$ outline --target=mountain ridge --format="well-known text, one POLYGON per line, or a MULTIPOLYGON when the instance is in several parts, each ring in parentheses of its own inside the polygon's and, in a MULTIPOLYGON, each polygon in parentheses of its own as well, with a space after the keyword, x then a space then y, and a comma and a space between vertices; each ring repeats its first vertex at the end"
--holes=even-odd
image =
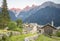
POLYGON ((44 7, 40 6, 39 5, 36 9, 35 7, 36 12, 35 13, 31 12, 33 13, 23 21, 25 22, 32 23, 36 23, 44 25, 48 23, 51 23, 52 19, 53 20, 55 24, 53 25, 58 26, 60 26, 60 19, 59 21, 60 15, 59 17, 60 13, 60 5, 58 6, 57 7, 58 4, 53 3, 53 5, 50 1, 50 3, 48 2, 46 3, 44 3, 43 6, 44 7), (49 3, 48 5, 44 5, 44 4, 46 4, 49 3))
POLYGON ((24 9, 20 11, 19 13, 17 12, 17 13, 13 12, 12 10, 10 11, 10 16, 12 20, 16 20, 16 19, 22 19, 25 24, 25 22, 31 23, 32 22, 32 23, 38 23, 38 24, 42 24, 43 25, 47 24, 47 23, 51 23, 51 21, 53 20, 55 24, 54 24, 55 26, 60 26, 60 19, 59 19, 60 18, 60 4, 56 4, 57 3, 51 2, 51 1, 44 2, 42 5, 36 6, 33 4, 32 7, 30 7, 29 6, 27 7, 28 9, 24 9), (11 15, 13 16, 11 17, 11 15), (17 13, 18 13, 18 14, 17 13), (13 14, 13 15, 12 15, 13 14))

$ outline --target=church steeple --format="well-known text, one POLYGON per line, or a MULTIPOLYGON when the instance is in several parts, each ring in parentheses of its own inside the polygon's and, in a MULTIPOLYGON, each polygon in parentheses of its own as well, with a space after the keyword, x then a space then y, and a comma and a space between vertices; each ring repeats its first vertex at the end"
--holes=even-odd
POLYGON ((52 19, 51 25, 54 26, 54 21, 52 19))

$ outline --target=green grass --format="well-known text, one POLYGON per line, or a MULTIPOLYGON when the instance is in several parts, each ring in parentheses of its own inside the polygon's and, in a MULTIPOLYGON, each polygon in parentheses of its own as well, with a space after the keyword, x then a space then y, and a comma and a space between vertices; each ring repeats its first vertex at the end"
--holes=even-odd
MULTIPOLYGON (((32 36, 37 34, 33 34, 29 33, 31 34, 25 34, 14 36, 10 36, 12 37, 7 38, 7 41, 24 41, 24 38, 27 37, 32 36)), ((52 37, 52 38, 42 35, 40 35, 36 41, 60 41, 60 37, 52 37)), ((3 33, 9 32, 11 31, 4 30, 0 30, 0 33, 4 32, 3 33)))
POLYGON ((40 35, 36 41, 60 41, 60 40, 47 37, 48 36, 40 35))
POLYGON ((23 35, 13 36, 8 39, 8 41, 24 41, 24 38, 27 37, 35 35, 36 34, 21 34, 23 35))
POLYGON ((60 41, 60 37, 52 37, 53 39, 58 40, 60 41))
MULTIPOLYGON (((10 37, 8 41, 24 41, 24 38, 27 37, 35 35, 36 34, 22 34, 24 35, 14 36, 10 37)), ((40 35, 36 41, 55 41, 60 41, 60 40, 59 40, 60 38, 59 39, 49 38, 49 37, 42 35, 40 35)))

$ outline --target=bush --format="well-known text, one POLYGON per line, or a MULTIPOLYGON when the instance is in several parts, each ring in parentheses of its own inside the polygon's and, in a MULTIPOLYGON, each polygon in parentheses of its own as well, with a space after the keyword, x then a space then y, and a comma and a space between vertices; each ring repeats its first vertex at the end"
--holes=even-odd
POLYGON ((8 30, 17 31, 18 31, 22 33, 22 27, 21 26, 17 26, 16 22, 12 22, 12 21, 8 23, 8 30), (20 27, 21 27, 21 28, 20 29, 20 27))
POLYGON ((19 28, 23 28, 22 23, 23 25, 23 23, 21 19, 17 19, 16 21, 17 25, 19 28))
POLYGON ((60 31, 57 31, 56 34, 56 36, 60 37, 60 31))
POLYGON ((9 22, 8 25, 9 30, 16 30, 17 26, 15 22, 9 22))

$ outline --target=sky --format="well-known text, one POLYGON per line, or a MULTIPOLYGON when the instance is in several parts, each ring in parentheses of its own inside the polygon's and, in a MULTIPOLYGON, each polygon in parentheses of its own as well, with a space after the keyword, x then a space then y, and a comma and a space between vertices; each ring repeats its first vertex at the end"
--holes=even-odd
MULTIPOLYGON (((40 5, 45 2, 47 1, 51 1, 56 3, 59 4, 60 4, 60 0, 7 0, 8 5, 7 3, 9 9, 12 8, 21 8, 22 9, 28 5, 28 6, 32 6, 32 4, 39 5, 40 5)), ((0 8, 2 4, 2 2, 3 0, 0 0, 0 8)))

